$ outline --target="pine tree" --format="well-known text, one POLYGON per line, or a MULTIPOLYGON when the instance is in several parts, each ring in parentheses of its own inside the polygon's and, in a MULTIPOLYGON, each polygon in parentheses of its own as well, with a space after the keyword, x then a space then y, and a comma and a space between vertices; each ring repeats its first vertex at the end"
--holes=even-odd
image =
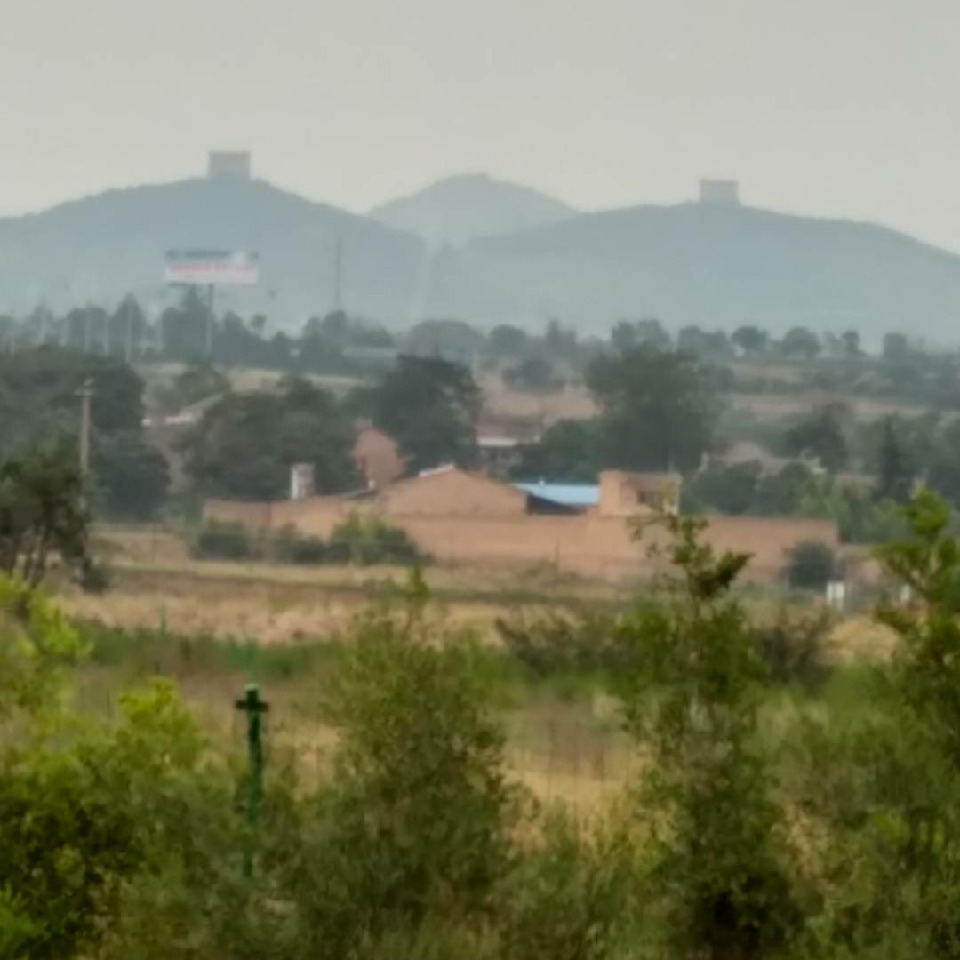
POLYGON ((914 478, 914 469, 907 452, 899 436, 893 416, 887 417, 884 422, 879 461, 879 471, 876 490, 878 499, 904 504, 911 498, 914 478))

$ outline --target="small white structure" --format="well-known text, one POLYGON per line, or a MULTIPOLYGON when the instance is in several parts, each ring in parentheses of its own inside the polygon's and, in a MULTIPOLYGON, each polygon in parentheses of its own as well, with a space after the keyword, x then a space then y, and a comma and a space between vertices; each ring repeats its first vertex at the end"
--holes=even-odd
POLYGON ((294 501, 307 500, 315 495, 315 468, 313 463, 300 463, 292 466, 291 471, 291 490, 290 499, 294 501))
POLYGON ((827 583, 826 594, 826 601, 828 606, 841 612, 846 608, 847 592, 847 584, 843 581, 831 581, 827 583))

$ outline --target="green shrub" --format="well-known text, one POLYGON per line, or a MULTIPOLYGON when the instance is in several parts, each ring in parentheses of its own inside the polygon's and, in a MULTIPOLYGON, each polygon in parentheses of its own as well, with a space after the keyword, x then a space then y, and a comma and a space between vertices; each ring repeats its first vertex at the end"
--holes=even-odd
POLYGON ((776 786, 775 769, 758 736, 764 676, 745 611, 730 590, 749 558, 747 554, 717 553, 701 538, 705 522, 667 516, 663 521, 674 540, 666 551, 678 574, 662 602, 643 606, 624 620, 622 632, 636 647, 638 668, 620 680, 624 718, 648 761, 638 796, 652 840, 649 850, 652 864, 648 896, 662 919, 663 950, 657 956, 719 960, 758 960, 787 954, 803 925, 796 864, 776 786))
POLYGON ((208 521, 198 530, 193 543, 193 555, 199 559, 249 560, 255 556, 255 543, 243 524, 217 521, 208 521))
POLYGON ((775 684, 798 684, 809 689, 817 688, 826 678, 828 671, 825 653, 825 641, 832 622, 829 613, 825 611, 810 612, 782 606, 774 618, 768 621, 755 623, 752 628, 755 648, 766 667, 768 679, 775 684))
POLYGON ((420 565, 426 558, 404 529, 389 524, 378 517, 353 514, 333 530, 329 545, 330 562, 335 563, 365 565, 386 564, 420 565))
POLYGON ((615 619, 611 615, 585 607, 570 611, 552 611, 531 618, 522 614, 497 619, 496 626, 504 646, 517 660, 539 676, 547 676, 559 673, 595 673, 629 667, 630 649, 618 641, 615 619))
POLYGON ((278 562, 299 565, 316 565, 330 562, 330 550, 323 540, 317 537, 300 535, 293 528, 287 527, 278 532, 274 537, 271 544, 271 557, 278 562))
POLYGON ((787 582, 793 588, 822 592, 831 580, 835 579, 838 573, 839 566, 835 551, 827 544, 821 541, 804 541, 797 544, 789 553, 788 560, 784 571, 787 582))
POLYGON ((519 813, 518 796, 504 776, 504 735, 492 716, 492 704, 483 671, 474 670, 474 649, 462 637, 449 637, 431 627, 424 616, 422 598, 413 596, 400 613, 383 612, 360 622, 338 677, 329 684, 321 715, 341 734, 333 779, 312 801, 313 815, 288 864, 287 884, 298 909, 305 956, 356 957, 394 932, 413 931, 431 922, 453 918, 465 926, 478 923, 491 909, 497 884, 510 866, 509 832, 519 813))
POLYGON ((621 828, 609 829, 605 824, 587 829, 560 810, 547 817, 542 840, 522 857, 503 886, 500 925, 501 948, 499 955, 504 960, 554 960, 561 957, 582 960, 601 960, 620 955, 615 948, 629 937, 633 940, 638 913, 633 897, 639 887, 638 864, 635 850, 621 828))

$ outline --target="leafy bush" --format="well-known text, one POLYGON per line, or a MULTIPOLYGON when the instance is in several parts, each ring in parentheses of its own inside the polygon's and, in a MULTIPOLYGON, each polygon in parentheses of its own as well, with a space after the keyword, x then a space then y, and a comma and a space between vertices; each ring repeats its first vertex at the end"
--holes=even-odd
POLYGON ((700 538, 705 523, 685 518, 663 518, 673 539, 668 553, 679 574, 666 601, 641 608, 624 622, 622 632, 636 647, 638 668, 620 680, 625 720, 650 761, 640 793, 647 828, 652 832, 653 870, 648 892, 664 920, 661 956, 723 960, 758 960, 787 953, 803 923, 796 887, 796 868, 776 792, 773 765, 757 739, 763 675, 744 608, 729 592, 749 558, 747 554, 717 553, 700 538))
POLYGON ((540 677, 560 673, 587 672, 591 673, 629 667, 629 649, 618 641, 615 618, 609 614, 584 607, 574 610, 548 612, 532 618, 519 614, 506 618, 497 618, 496 626, 505 647, 511 655, 540 677))
POLYGON ((532 357, 522 361, 516 366, 505 371, 503 375, 504 381, 515 390, 537 393, 545 393, 556 392, 564 388, 565 383, 563 379, 557 376, 553 365, 550 361, 540 357, 532 357))
POLYGON ((839 566, 835 551, 827 544, 821 541, 804 541, 797 544, 790 552, 784 572, 788 583, 792 588, 819 591, 824 590, 829 582, 837 576, 839 566))
POLYGON ((615 949, 631 934, 636 905, 634 900, 640 881, 636 852, 621 826, 585 828, 560 810, 550 815, 544 825, 543 837, 519 862, 502 887, 501 948, 499 956, 507 960, 554 960, 559 957, 595 960, 621 955, 615 949))
POLYGON ((215 521, 207 521, 197 533, 192 546, 194 556, 201 559, 244 560, 252 559, 256 555, 255 545, 250 535, 244 526, 238 523, 215 521))
POLYGON ((426 621, 419 586, 405 610, 361 619, 342 668, 321 708, 323 716, 341 735, 333 780, 314 798, 314 818, 291 855, 286 879, 300 915, 305 956, 356 956, 361 947, 377 945, 392 932, 414 930, 432 919, 454 917, 465 923, 478 920, 490 910, 495 889, 510 864, 509 831, 520 811, 517 792, 506 781, 503 765, 504 735, 493 719, 490 692, 482 672, 474 668, 474 650, 463 636, 446 636, 426 621))
POLYGON ((754 624, 752 629, 755 648, 766 667, 769 680, 776 684, 797 684, 810 689, 815 688, 825 680, 828 670, 825 655, 825 640, 831 625, 830 615, 825 611, 809 612, 783 606, 772 620, 754 624))
POLYGON ((418 565, 426 558, 404 529, 390 525, 379 517, 353 514, 333 530, 329 545, 330 563, 346 563, 362 565, 387 564, 418 565))
POLYGON ((302 565, 368 565, 382 564, 419 565, 427 559, 403 528, 393 526, 376 517, 365 517, 354 514, 334 529, 328 543, 318 537, 301 535, 289 526, 269 537, 256 538, 240 523, 209 521, 201 526, 192 543, 193 556, 202 559, 238 560, 260 560, 302 565))
POLYGON ((273 559, 279 562, 297 565, 314 565, 329 562, 330 556, 330 550, 321 538, 301 535, 291 528, 285 528, 277 533, 272 540, 271 547, 271 554, 273 559))

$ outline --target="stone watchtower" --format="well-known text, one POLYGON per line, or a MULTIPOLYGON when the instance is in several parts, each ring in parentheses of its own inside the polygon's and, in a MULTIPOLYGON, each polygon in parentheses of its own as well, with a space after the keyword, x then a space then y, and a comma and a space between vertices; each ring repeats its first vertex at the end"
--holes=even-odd
POLYGON ((699 202, 704 205, 736 207, 740 205, 739 181, 734 180, 701 179, 699 193, 699 202))
POLYGON ((226 180, 249 181, 252 177, 252 154, 248 151, 211 151, 208 156, 208 165, 207 178, 213 180, 226 180))

